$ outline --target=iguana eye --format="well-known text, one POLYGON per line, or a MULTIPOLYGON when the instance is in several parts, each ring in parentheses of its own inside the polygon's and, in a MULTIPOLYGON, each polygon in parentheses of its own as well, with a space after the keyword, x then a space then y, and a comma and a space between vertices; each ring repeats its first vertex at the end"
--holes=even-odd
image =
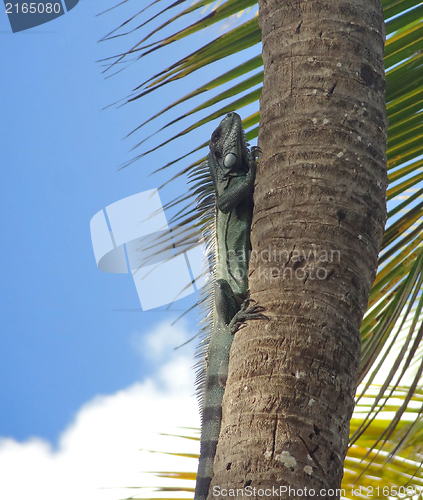
POLYGON ((232 153, 228 153, 225 157, 224 162, 224 166, 228 168, 232 166, 236 163, 237 159, 236 155, 232 153))

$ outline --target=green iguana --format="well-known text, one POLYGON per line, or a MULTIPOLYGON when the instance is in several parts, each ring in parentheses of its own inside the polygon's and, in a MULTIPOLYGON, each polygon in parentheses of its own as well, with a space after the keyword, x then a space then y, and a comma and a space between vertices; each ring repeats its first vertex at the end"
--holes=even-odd
POLYGON ((248 297, 248 262, 251 249, 250 236, 253 208, 253 193, 256 169, 256 148, 249 150, 246 143, 241 119, 237 113, 229 113, 221 122, 211 136, 210 149, 207 159, 197 169, 193 180, 197 182, 193 188, 198 196, 198 207, 202 211, 203 231, 211 272, 208 284, 203 290, 203 295, 200 301, 205 312, 202 329, 204 337, 200 344, 197 356, 202 358, 198 364, 197 389, 199 394, 202 414, 201 446, 195 493, 195 500, 206 500, 213 475, 213 465, 221 424, 222 402, 228 370, 229 353, 234 333, 245 320, 266 318, 261 312, 262 308, 256 305, 249 307, 251 301, 248 297))

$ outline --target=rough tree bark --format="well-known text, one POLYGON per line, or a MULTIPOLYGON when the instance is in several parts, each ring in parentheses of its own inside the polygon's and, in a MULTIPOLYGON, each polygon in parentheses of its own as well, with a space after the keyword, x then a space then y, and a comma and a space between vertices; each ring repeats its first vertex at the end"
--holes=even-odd
POLYGON ((253 254, 250 263, 250 296, 264 307, 269 320, 251 322, 236 334, 231 352, 229 375, 224 399, 222 428, 215 461, 215 473, 209 498, 220 498, 225 489, 249 487, 250 498, 338 498, 348 440, 350 418, 353 410, 360 350, 359 330, 376 270, 378 253, 386 218, 385 193, 387 184, 386 165, 386 129, 383 52, 385 36, 381 0, 259 0, 259 15, 263 42, 264 84, 260 107, 261 115, 259 145, 262 149, 255 189, 255 212, 252 230, 253 254), (291 491, 269 489, 290 486, 291 491))

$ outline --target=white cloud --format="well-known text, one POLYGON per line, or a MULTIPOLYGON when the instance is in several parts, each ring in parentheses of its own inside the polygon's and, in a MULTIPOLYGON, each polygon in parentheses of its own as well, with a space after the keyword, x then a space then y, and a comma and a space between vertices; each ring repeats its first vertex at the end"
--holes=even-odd
MULTIPOLYGON (((166 321, 158 324, 151 333, 147 335, 137 332, 132 334, 131 342, 136 351, 144 358, 155 361, 159 361, 170 355, 175 349, 179 347, 192 337, 187 333, 187 325, 183 318, 172 324, 166 321)), ((191 352, 198 341, 194 340, 186 346, 191 352)), ((185 353, 188 349, 184 349, 185 353)))
MULTIPOLYGON (((161 451, 188 452, 192 453, 198 451, 198 442, 163 436, 157 433, 191 434, 179 427, 199 427, 199 421, 196 399, 192 396, 194 375, 191 355, 174 354, 169 362, 159 367, 154 377, 135 384, 113 395, 97 396, 80 409, 74 421, 62 434, 57 450, 53 450, 50 444, 43 439, 34 438, 21 443, 9 438, 0 438, 0 500, 15 500, 116 500, 130 497, 138 491, 124 487, 149 486, 158 482, 151 476, 140 474, 145 471, 178 470, 192 471, 195 467, 193 460, 152 453, 146 450, 161 451)), ((160 325, 159 332, 166 326, 160 325)))

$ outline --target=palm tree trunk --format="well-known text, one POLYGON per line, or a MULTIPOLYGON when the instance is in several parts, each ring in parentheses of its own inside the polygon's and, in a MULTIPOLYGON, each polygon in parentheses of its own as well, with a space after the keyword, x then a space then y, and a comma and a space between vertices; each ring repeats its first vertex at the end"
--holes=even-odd
POLYGON ((229 375, 224 400, 222 427, 215 462, 210 497, 219 498, 226 490, 246 488, 244 496, 251 492, 250 498, 338 498, 349 434, 349 422, 353 410, 360 350, 359 328, 367 305, 368 294, 376 273, 378 251, 386 218, 386 129, 383 52, 385 35, 380 0, 260 0, 260 18, 262 32, 264 71, 259 144, 262 149, 255 188, 255 211, 252 230, 253 254, 250 263, 250 288, 252 298, 265 308, 269 321, 255 321, 236 333, 231 352, 229 375))

